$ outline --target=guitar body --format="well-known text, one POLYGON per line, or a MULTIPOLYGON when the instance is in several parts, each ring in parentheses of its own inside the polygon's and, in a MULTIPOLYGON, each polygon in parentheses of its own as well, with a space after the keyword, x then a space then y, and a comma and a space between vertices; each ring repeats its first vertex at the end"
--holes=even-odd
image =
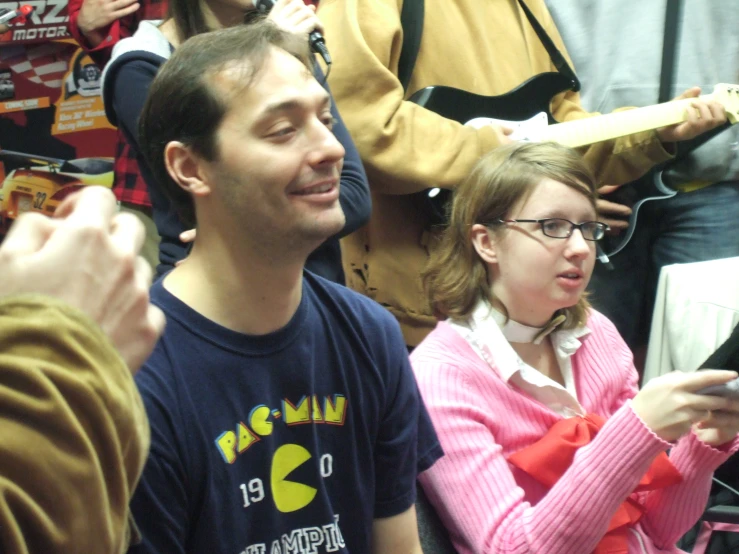
POLYGON ((534 76, 508 93, 498 96, 484 96, 445 86, 432 86, 419 90, 411 96, 409 100, 444 117, 464 124, 475 118, 484 117, 517 121, 528 119, 540 112, 547 113, 550 124, 556 123, 550 112, 551 99, 558 94, 571 89, 572 85, 571 81, 559 73, 550 72, 534 76))
POLYGON ((644 205, 650 202, 668 199, 676 195, 677 191, 665 183, 664 176, 664 168, 660 166, 651 170, 640 179, 625 184, 615 191, 604 198, 610 201, 630 206, 632 211, 628 219, 628 227, 618 235, 607 235, 600 241, 599 245, 603 252, 610 258, 622 251, 631 239, 635 231, 637 219, 641 214, 644 205))
MULTIPOLYGON (((572 88, 572 81, 559 73, 550 72, 534 76, 510 92, 499 96, 484 96, 445 86, 432 86, 419 90, 411 96, 409 100, 446 118, 464 124, 476 118, 491 118, 515 121, 527 120, 539 113, 546 113, 550 124, 556 123, 551 114, 550 104, 553 97, 572 88)), ((429 216, 431 225, 443 225, 447 220, 447 211, 451 196, 451 189, 431 189, 418 194, 418 200, 429 216)))
POLYGON ((600 246, 609 258, 614 256, 623 250, 633 236, 638 218, 645 204, 650 202, 664 200, 674 197, 679 192, 667 182, 665 171, 674 163, 712 138, 730 127, 732 123, 729 121, 724 125, 704 133, 693 139, 682 142, 678 150, 677 158, 654 167, 645 175, 639 179, 623 185, 604 199, 630 206, 633 210, 628 219, 628 228, 618 235, 608 235, 601 241, 600 246))

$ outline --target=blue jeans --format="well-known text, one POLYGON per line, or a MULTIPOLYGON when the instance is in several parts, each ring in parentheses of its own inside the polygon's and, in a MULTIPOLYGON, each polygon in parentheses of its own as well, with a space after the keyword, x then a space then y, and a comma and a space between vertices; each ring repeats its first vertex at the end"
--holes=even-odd
POLYGON ((663 201, 646 203, 642 208, 632 241, 619 253, 610 259, 615 269, 609 270, 598 262, 588 289, 591 293, 590 300, 594 307, 612 320, 627 343, 632 349, 647 342, 657 284, 661 268, 665 265, 703 261, 739 256, 739 182, 723 182, 689 193, 679 193, 672 198, 663 201))

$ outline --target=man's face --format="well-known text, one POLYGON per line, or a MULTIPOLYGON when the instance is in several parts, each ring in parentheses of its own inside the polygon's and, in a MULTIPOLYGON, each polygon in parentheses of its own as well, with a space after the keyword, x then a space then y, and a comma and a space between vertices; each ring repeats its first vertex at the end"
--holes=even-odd
POLYGON ((244 73, 241 66, 225 70, 213 78, 213 86, 227 94, 229 108, 216 134, 217 155, 215 161, 208 164, 207 176, 210 181, 213 201, 220 204, 219 211, 230 215, 236 229, 245 237, 268 247, 282 249, 294 247, 311 250, 321 242, 341 230, 346 220, 338 200, 340 175, 345 151, 331 131, 330 97, 301 62, 283 51, 274 48, 255 80, 246 91, 239 91, 239 77, 244 73))

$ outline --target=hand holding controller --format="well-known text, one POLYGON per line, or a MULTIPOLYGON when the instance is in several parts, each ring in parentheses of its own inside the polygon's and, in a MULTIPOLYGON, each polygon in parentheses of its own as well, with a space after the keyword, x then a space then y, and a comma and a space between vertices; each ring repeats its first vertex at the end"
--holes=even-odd
POLYGON ((713 396, 718 396, 728 398, 734 398, 739 399, 739 378, 737 378, 724 384, 718 385, 714 385, 698 390, 697 394, 713 396))
POLYGON ((735 439, 739 430, 739 377, 722 384, 714 384, 698 389, 696 393, 705 397, 722 397, 728 402, 724 408, 717 410, 710 411, 707 417, 692 428, 700 440, 709 445, 716 447, 726 444, 735 439))

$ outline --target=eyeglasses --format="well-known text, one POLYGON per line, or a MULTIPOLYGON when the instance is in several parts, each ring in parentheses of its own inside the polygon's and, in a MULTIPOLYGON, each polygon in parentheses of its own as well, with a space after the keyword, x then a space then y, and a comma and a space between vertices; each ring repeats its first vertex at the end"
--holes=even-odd
POLYGON ((610 228, 607 224, 596 221, 587 221, 579 223, 574 223, 568 220, 560 218, 548 218, 544 219, 513 219, 507 220, 499 219, 494 222, 501 224, 506 223, 538 223, 544 235, 552 238, 565 239, 571 237, 575 229, 579 229, 584 239, 590 241, 596 241, 601 240, 610 228))

